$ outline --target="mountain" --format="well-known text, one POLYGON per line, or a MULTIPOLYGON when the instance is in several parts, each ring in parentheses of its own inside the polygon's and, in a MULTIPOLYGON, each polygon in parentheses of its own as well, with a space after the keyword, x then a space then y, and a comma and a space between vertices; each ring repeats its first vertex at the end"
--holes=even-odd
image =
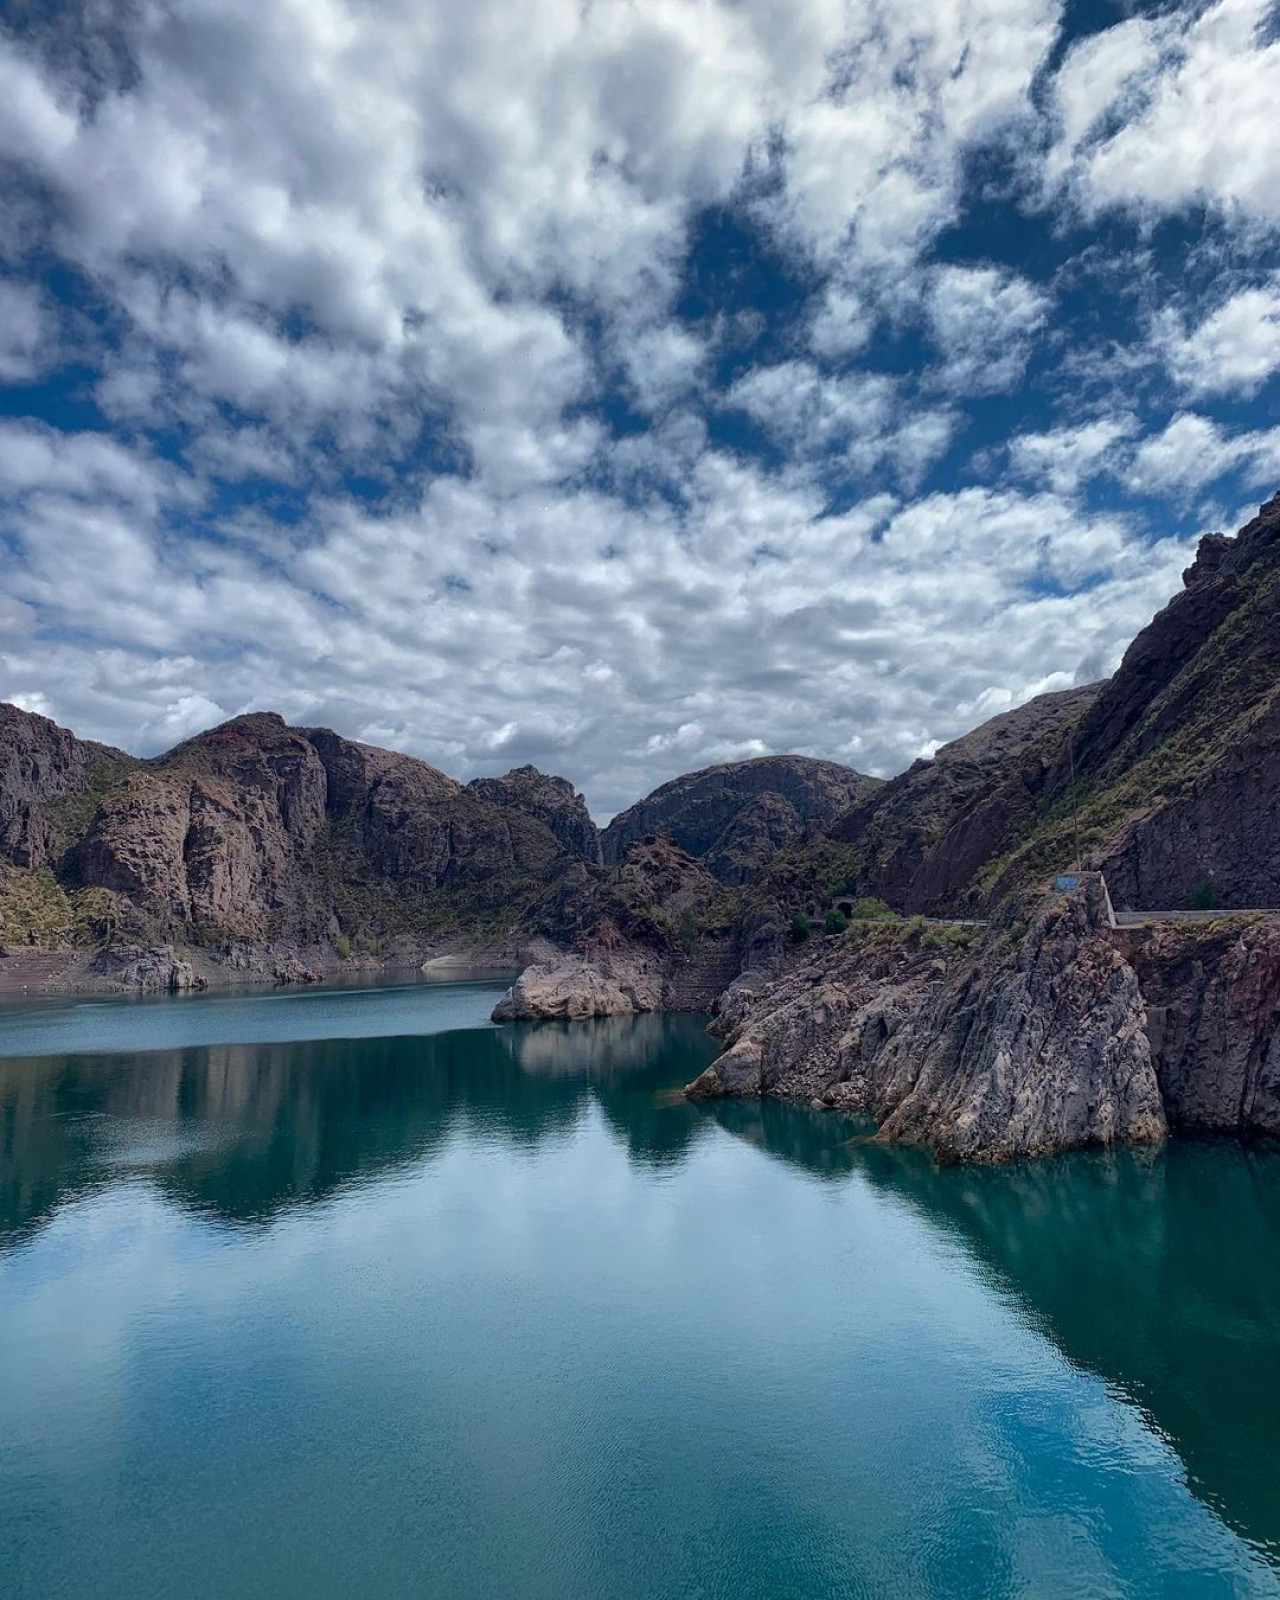
POLYGON ((1170 1129, 1280 1135, 1280 918, 1248 911, 1280 904, 1280 495, 1234 537, 1205 538, 1178 594, 1135 639, 1109 681, 1045 696, 993 719, 884 784, 834 763, 787 755, 705 769, 667 783, 597 832, 572 785, 527 767, 462 785, 423 762, 261 713, 237 718, 146 762, 86 741, 13 707, 0 708, 0 941, 83 954, 73 978, 176 987, 221 969, 299 976, 301 964, 350 959, 416 961, 440 947, 538 952, 501 1011, 514 1017, 712 1007, 726 1050, 690 1092, 794 1096, 875 1117, 884 1137, 920 1142, 957 1159, 1012 1157, 1080 1144, 1159 1139, 1170 1129), (905 915, 805 941, 803 913, 824 916, 833 894, 905 915), (1193 905, 1227 908, 1211 923, 1114 928, 1101 873, 1115 904, 1150 911, 1193 905), (1060 892, 1055 880, 1079 862, 1081 882, 1060 892))
POLYGON ((1178 594, 1136 638, 1106 685, 1040 700, 941 751, 835 821, 826 840, 779 852, 752 888, 756 963, 721 996, 716 1027, 728 1048, 688 1090, 694 1096, 776 1094, 875 1118, 881 1139, 926 1144, 948 1159, 1006 1159, 1082 1145, 1156 1141, 1172 1130, 1280 1136, 1280 908, 1280 886, 1280 495, 1233 538, 1205 538, 1178 594), (879 891, 901 910, 982 912, 990 920, 959 925, 916 918, 854 925, 847 934, 786 949, 777 936, 782 914, 838 863, 849 872, 849 893, 879 891), (1167 919, 1115 928, 1104 881, 1115 904, 1153 913, 1196 906, 1225 908, 1201 922, 1167 919))
POLYGON ((465 787, 421 761, 342 738, 327 729, 290 728, 274 713, 236 717, 149 762, 78 740, 47 720, 6 706, 0 719, 0 823, 4 857, 3 936, 10 943, 123 941, 131 946, 179 943, 227 953, 230 946, 377 950, 396 936, 421 939, 459 928, 478 938, 504 935, 565 867, 570 854, 563 837, 594 860, 598 847, 594 827, 570 785, 525 770, 465 787))
POLYGON ((139 763, 120 750, 80 739, 46 718, 0 702, 0 856, 23 868, 40 868, 57 855, 77 830, 77 816, 95 791, 104 790, 139 763))
POLYGON ((724 884, 739 885, 749 880, 779 848, 805 834, 806 824, 828 822, 880 786, 878 781, 837 763, 795 755, 781 755, 710 767, 671 780, 614 818, 601 836, 605 862, 621 862, 630 846, 646 836, 661 834, 694 858, 703 858, 710 872, 724 884))
POLYGON ((1185 907, 1198 892, 1225 908, 1280 904, 1280 498, 1278 494, 1233 539, 1216 533, 1202 540, 1182 590, 1133 641, 1115 674, 1082 717, 1073 737, 1074 781, 1065 750, 1033 814, 1005 840, 1005 850, 982 873, 982 891, 994 898, 1070 859, 1077 834, 1086 864, 1104 869, 1116 904, 1144 908, 1185 907))
POLYGON ((862 797, 826 825, 820 837, 786 843, 753 878, 757 919, 774 903, 773 921, 826 895, 836 878, 849 895, 875 896, 902 913, 976 915, 1072 864, 1104 871, 1116 906, 1156 910, 1206 902, 1226 908, 1280 905, 1280 501, 1277 495, 1233 539, 1216 534, 1203 539, 1180 593, 1136 636, 1111 680, 1040 697, 989 721, 862 797))
POLYGON ((523 765, 502 776, 476 779, 466 786, 466 792, 495 805, 515 809, 544 823, 564 849, 588 862, 599 864, 602 859, 601 837, 582 797, 565 778, 543 774, 531 765, 523 765))
POLYGON ((831 822, 829 837, 857 848, 849 873, 857 892, 882 898, 902 911, 937 911, 951 904, 994 850, 1003 848, 1011 815, 1033 809, 1053 774, 1065 736, 1099 697, 1101 683, 1037 697, 941 747, 931 759, 919 761, 831 822))

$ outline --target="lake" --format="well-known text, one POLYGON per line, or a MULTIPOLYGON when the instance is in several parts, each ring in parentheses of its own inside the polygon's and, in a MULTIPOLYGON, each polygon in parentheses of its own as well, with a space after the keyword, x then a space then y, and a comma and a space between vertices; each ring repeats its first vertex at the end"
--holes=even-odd
POLYGON ((651 1017, 493 1027, 485 1019, 503 984, 479 981, 152 999, 30 1002, 0 1008, 0 1592, 9 1600, 305 1600, 365 1596, 739 1600, 743 1597, 1280 1596, 1280 1157, 1274 1149, 1199 1142, 990 1168, 938 1168, 922 1153, 871 1146, 849 1122, 772 1102, 689 1106, 673 1093, 715 1054, 696 1017, 651 1017))

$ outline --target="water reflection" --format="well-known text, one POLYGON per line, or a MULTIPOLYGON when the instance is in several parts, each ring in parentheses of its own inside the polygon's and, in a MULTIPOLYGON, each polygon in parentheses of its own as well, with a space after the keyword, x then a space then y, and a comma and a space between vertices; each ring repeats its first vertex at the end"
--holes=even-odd
POLYGON ((0 1247, 27 1235, 70 1196, 118 1179, 123 1168, 146 1173, 171 1200, 235 1222, 265 1222, 287 1207, 324 1198, 349 1180, 368 1181, 399 1164, 429 1159, 458 1129, 479 1128, 516 1146, 529 1146, 572 1127, 593 1098, 637 1161, 672 1162, 704 1124, 656 1090, 696 1075, 715 1052, 696 1017, 643 1016, 574 1025, 534 1024, 412 1037, 209 1046, 132 1054, 90 1054, 0 1059, 0 1247))
POLYGON ((525 1150, 568 1134, 587 1113, 601 1116, 635 1163, 663 1170, 681 1161, 695 1141, 724 1131, 827 1185, 864 1184, 910 1207, 980 1264, 987 1281, 1080 1367, 1095 1372, 1144 1412, 1182 1457, 1192 1490, 1272 1560, 1280 1553, 1280 1173, 1280 1152, 1227 1144, 1172 1143, 1165 1151, 1082 1155, 1000 1168, 938 1168, 919 1152, 888 1149, 850 1137, 847 1122, 767 1100, 694 1107, 672 1099, 671 1088, 694 1077, 715 1050, 695 1017, 639 1017, 584 1024, 534 1024, 406 1037, 203 1046, 152 1052, 0 1059, 0 1251, 29 1239, 71 1198, 140 1173, 174 1203, 234 1225, 261 1226, 285 1211, 432 1158, 461 1133, 525 1150))
POLYGON ((1096 1372, 1144 1413, 1181 1456, 1191 1489, 1272 1560, 1280 1558, 1280 1224, 1280 1147, 1176 1140, 1161 1150, 1093 1152, 997 1167, 938 1167, 923 1152, 885 1147, 862 1140, 829 1116, 771 1102, 731 1102, 706 1109, 719 1125, 789 1163, 833 1179, 856 1172, 878 1189, 907 1203, 978 1258, 995 1288, 1014 1297, 1021 1311, 1078 1366, 1096 1372))

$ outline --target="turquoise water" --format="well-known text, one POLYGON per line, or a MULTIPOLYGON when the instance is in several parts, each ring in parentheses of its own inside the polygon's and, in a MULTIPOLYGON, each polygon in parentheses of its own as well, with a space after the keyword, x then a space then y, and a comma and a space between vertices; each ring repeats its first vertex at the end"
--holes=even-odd
POLYGON ((443 985, 3 1010, 0 1033, 0 1595, 17 1597, 570 1597, 1029 1596, 1280 1596, 1280 1155, 1206 1143, 989 1169, 937 1169, 922 1155, 867 1146, 836 1119, 770 1103, 693 1107, 671 1095, 712 1053, 694 1018, 492 1028, 484 1022, 500 984, 443 985))

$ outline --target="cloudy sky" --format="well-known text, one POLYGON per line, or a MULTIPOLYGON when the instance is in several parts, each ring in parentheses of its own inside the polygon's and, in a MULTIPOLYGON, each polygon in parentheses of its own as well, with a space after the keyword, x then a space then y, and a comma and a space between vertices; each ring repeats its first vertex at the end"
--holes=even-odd
POLYGON ((677 772, 712 761, 796 749, 885 774, 1028 695, 1098 677, 1176 586, 1199 533, 1236 524, 1280 483, 1280 139, 1280 18, 1265 0, 1169 5, 1040 0, 8 0, 0 36, 0 696, 143 754, 252 707, 414 752, 462 778, 530 761, 573 778, 601 818, 677 772))

